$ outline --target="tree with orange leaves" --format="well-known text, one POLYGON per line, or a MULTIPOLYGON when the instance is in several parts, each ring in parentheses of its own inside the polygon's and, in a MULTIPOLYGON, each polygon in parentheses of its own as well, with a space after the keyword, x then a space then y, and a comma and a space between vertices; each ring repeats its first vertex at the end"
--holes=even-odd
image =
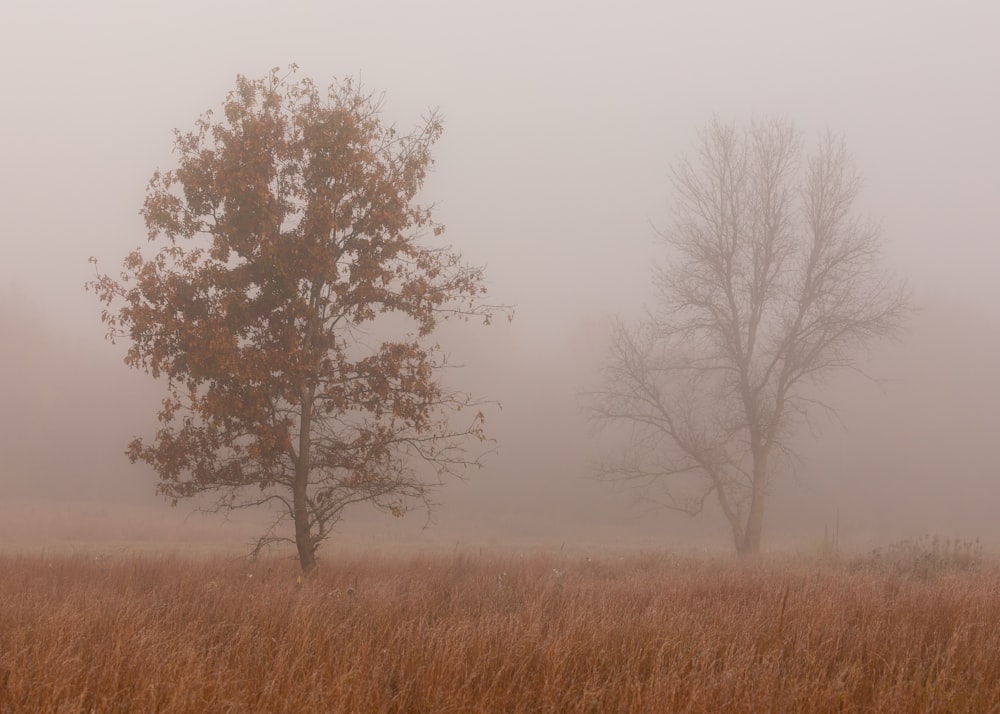
POLYGON ((258 542, 257 550, 280 541, 294 541, 303 571, 315 569, 316 551, 351 504, 367 503, 398 516, 422 503, 444 476, 481 463, 480 447, 471 455, 466 445, 484 441, 482 402, 445 386, 439 378, 446 357, 428 338, 442 319, 479 317, 486 322, 508 308, 484 303, 483 272, 448 247, 426 245, 426 237, 444 230, 415 198, 432 163, 430 150, 443 129, 435 113, 407 135, 382 121, 380 101, 345 80, 322 92, 310 80, 290 81, 295 66, 284 76, 278 68, 257 81, 240 76, 224 103, 220 120, 207 111, 190 133, 174 132, 178 167, 152 175, 142 212, 155 254, 138 249, 127 255, 119 279, 100 273, 88 286, 105 306, 102 315, 110 339, 128 338, 127 364, 168 382, 168 394, 158 414, 160 427, 153 439, 134 438, 126 452, 132 462, 148 462, 159 475, 159 491, 173 501, 210 493, 218 510, 271 506, 277 518, 258 542), (291 520, 293 536, 281 529, 291 520))

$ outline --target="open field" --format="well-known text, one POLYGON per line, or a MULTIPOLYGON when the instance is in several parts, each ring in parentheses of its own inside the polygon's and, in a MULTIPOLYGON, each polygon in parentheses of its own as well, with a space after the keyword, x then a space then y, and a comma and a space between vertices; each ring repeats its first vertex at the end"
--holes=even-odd
POLYGON ((956 550, 938 562, 899 551, 852 562, 764 561, 753 564, 655 554, 596 559, 553 555, 338 555, 325 558, 316 577, 299 584, 295 564, 281 557, 253 563, 230 557, 185 558, 166 556, 0 555, 0 711, 46 712, 355 712, 856 711, 1000 711, 1000 563, 963 559, 956 550))

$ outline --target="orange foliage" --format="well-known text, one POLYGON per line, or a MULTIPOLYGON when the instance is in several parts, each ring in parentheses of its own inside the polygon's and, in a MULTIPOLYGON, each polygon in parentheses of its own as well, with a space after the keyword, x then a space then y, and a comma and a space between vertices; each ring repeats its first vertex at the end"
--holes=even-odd
MULTIPOLYGON (((395 514, 426 498, 429 483, 413 461, 427 462, 439 476, 479 462, 462 448, 467 438, 484 441, 481 415, 456 427, 451 413, 474 402, 469 395, 445 389, 437 377, 442 355, 424 340, 441 318, 479 316, 487 322, 499 307, 483 304, 482 272, 448 247, 424 245, 421 235, 442 233, 428 209, 414 201, 432 162, 430 150, 443 128, 435 113, 408 135, 381 120, 379 102, 346 80, 322 92, 308 79, 292 82, 277 69, 258 81, 240 77, 224 103, 222 121, 206 112, 190 133, 176 132, 177 168, 153 173, 142 212, 155 253, 135 250, 126 257, 120 279, 102 273, 88 286, 106 306, 103 315, 111 339, 128 339, 127 364, 168 380, 170 392, 159 413, 162 427, 153 440, 137 438, 127 447, 130 460, 150 463, 160 475, 159 491, 175 500, 206 492, 218 493, 220 509, 277 504, 278 520, 293 519, 302 567, 311 569, 315 552, 347 505, 364 500, 395 514), (358 339, 359 329, 377 333, 384 314, 398 315, 408 327, 390 339, 358 339)), ((259 545, 282 540, 272 528, 259 545)))

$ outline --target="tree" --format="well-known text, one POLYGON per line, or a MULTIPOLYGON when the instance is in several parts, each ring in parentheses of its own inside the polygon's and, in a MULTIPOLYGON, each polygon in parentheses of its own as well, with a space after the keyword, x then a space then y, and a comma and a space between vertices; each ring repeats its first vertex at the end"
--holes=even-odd
POLYGON ((794 126, 779 120, 755 121, 743 130, 715 119, 702 130, 697 157, 682 159, 674 169, 675 212, 669 229, 659 234, 668 251, 669 263, 654 270, 657 304, 636 327, 617 322, 599 388, 589 394, 588 409, 599 425, 623 430, 623 449, 597 466, 600 478, 663 489, 665 506, 695 515, 713 495, 727 520, 739 555, 752 555, 760 550, 765 504, 777 462, 794 454, 790 441, 795 429, 818 403, 816 386, 834 370, 858 368, 859 351, 875 339, 900 333, 909 311, 907 292, 877 265, 882 243, 878 226, 853 214, 862 180, 849 159, 843 140, 829 134, 822 136, 814 153, 804 161, 794 126))
POLYGON ((440 235, 443 229, 415 198, 432 163, 430 149, 443 130, 436 113, 408 135, 382 122, 380 100, 343 80, 321 93, 309 79, 290 82, 295 66, 283 77, 277 68, 258 81, 240 76, 224 102, 222 119, 204 113, 190 133, 175 132, 176 169, 152 175, 142 212, 156 254, 129 253, 119 279, 100 273, 88 286, 105 306, 102 315, 110 339, 128 338, 127 365, 166 379, 168 393, 158 414, 160 426, 153 439, 134 438, 126 452, 131 462, 148 462, 159 475, 158 491, 176 502, 209 493, 213 510, 271 506, 277 517, 257 543, 257 550, 277 541, 293 541, 304 572, 314 570, 317 550, 351 504, 366 503, 397 516, 423 503, 443 477, 480 463, 483 453, 470 454, 465 444, 484 441, 482 402, 445 386, 440 375, 448 360, 430 338, 441 318, 478 316, 487 322, 505 307, 484 304, 483 271, 468 265, 450 248, 425 245, 427 234, 440 235), (291 520, 295 535, 285 536, 279 528, 291 520))

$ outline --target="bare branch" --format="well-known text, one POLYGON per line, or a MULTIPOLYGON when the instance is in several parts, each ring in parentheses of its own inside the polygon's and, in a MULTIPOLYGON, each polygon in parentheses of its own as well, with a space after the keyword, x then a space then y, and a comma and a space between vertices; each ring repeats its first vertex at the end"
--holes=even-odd
POLYGON ((661 489, 667 508, 699 513, 709 494, 714 494, 731 527, 738 552, 753 553, 759 548, 765 498, 778 458, 792 463, 796 458, 790 442, 796 426, 808 420, 811 410, 828 408, 809 391, 831 371, 858 369, 859 352, 877 339, 899 335, 910 312, 908 293, 878 266, 881 244, 879 226, 853 215, 862 180, 851 163, 843 140, 831 134, 821 136, 815 153, 803 163, 799 139, 791 124, 780 120, 753 121, 743 130, 714 118, 702 132, 697 153, 674 166, 675 205, 672 225, 659 235, 670 252, 670 262, 654 271, 658 304, 635 329, 616 323, 600 387, 586 395, 589 415, 623 445, 619 456, 596 466, 599 478, 661 489))

